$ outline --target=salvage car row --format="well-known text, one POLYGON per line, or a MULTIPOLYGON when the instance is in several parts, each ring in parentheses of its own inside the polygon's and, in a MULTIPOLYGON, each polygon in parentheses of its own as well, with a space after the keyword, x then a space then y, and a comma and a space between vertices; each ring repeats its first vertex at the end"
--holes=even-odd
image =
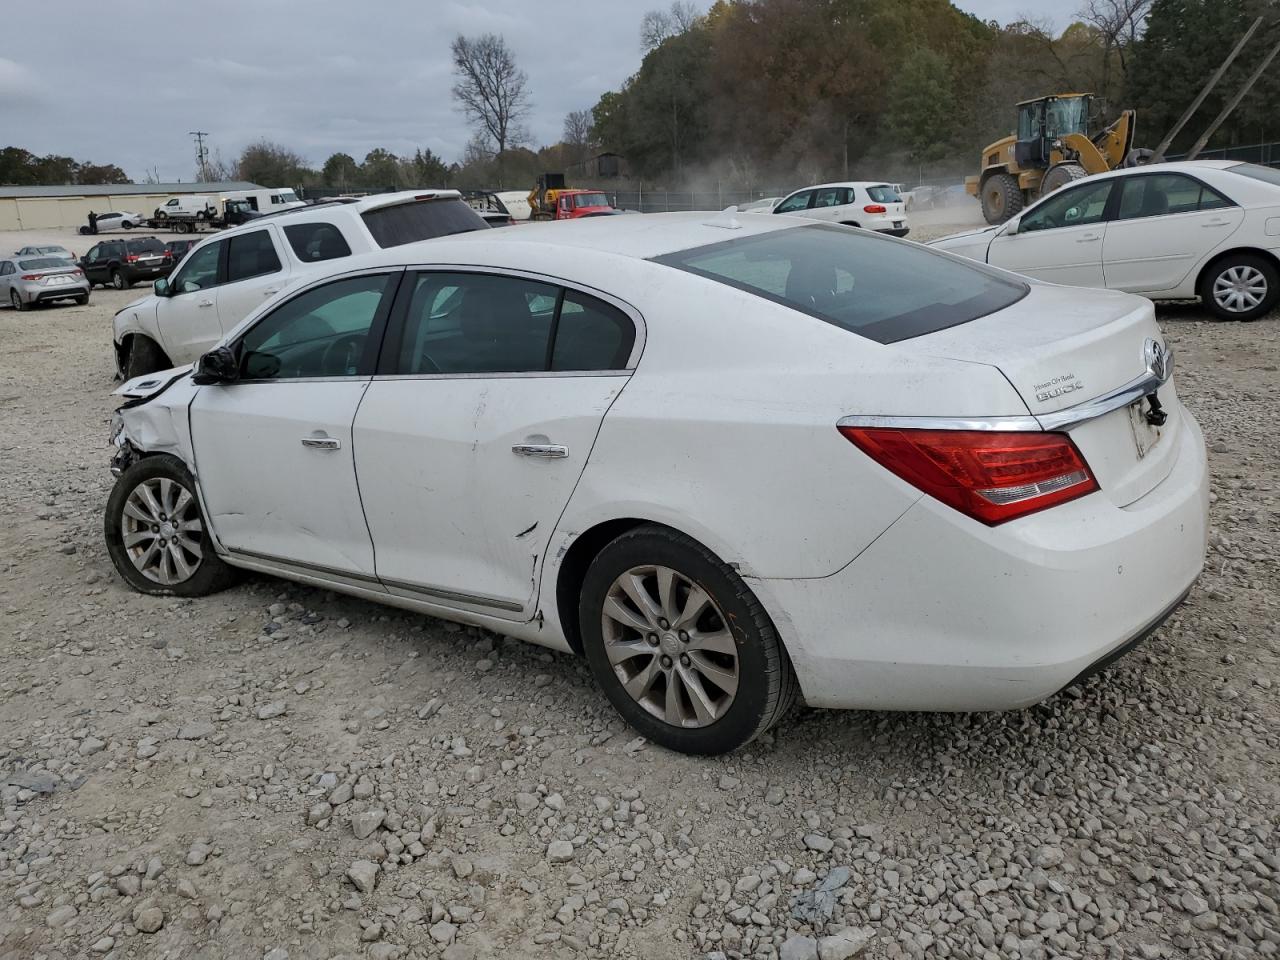
POLYGON ((584 654, 608 700, 648 739, 692 754, 730 751, 770 728, 799 696, 813 706, 966 710, 1017 707, 1045 698, 1133 646, 1175 608, 1202 567, 1208 494, 1203 438, 1174 388, 1173 363, 1149 301, 1114 291, 1057 287, 867 230, 793 217, 732 212, 610 217, 492 231, 450 190, 316 206, 254 222, 199 243, 167 281, 117 315, 114 334, 126 401, 113 424, 118 480, 105 515, 107 544, 120 575, 141 592, 199 596, 228 585, 242 569, 270 573, 584 654))

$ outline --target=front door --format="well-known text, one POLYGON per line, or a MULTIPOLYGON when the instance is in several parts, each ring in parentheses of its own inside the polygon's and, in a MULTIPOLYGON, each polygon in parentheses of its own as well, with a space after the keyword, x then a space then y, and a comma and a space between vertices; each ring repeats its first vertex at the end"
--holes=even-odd
POLYGON ((533 617, 539 570, 556 524, 584 468, 604 414, 628 381, 637 334, 634 320, 618 306, 547 281, 498 274, 427 271, 406 279, 400 296, 407 301, 402 324, 391 326, 379 370, 357 414, 354 435, 362 501, 376 548, 378 577, 393 594, 518 620, 533 617))
POLYGON ((1114 181, 1110 179, 1058 191, 1036 204, 1019 218, 1017 232, 1002 231, 992 240, 987 258, 991 264, 1048 282, 1089 287, 1102 287, 1105 283, 1102 262, 1103 238, 1107 227, 1104 217, 1114 181))
POLYGON ((264 228, 228 237, 225 275, 217 290, 217 312, 224 331, 228 333, 285 285, 287 278, 278 246, 278 237, 274 228, 264 228))
POLYGON ((345 278, 303 291, 261 318, 232 344, 240 356, 240 381, 202 387, 191 404, 190 417, 195 462, 211 525, 223 546, 248 557, 285 563, 323 575, 339 575, 367 583, 374 582, 373 549, 362 511, 353 457, 351 426, 368 382, 386 312, 400 274, 384 272, 345 278))
POLYGON ((1244 219, 1243 210, 1198 180, 1182 174, 1141 174, 1123 178, 1117 218, 1108 224, 1103 253, 1106 286, 1132 293, 1156 293, 1177 287, 1197 263, 1236 230, 1244 219))
POLYGON ((216 298, 225 239, 201 247, 186 258, 180 269, 169 280, 169 296, 156 298, 157 325, 164 351, 175 364, 190 363, 222 340, 224 331, 219 319, 216 298))

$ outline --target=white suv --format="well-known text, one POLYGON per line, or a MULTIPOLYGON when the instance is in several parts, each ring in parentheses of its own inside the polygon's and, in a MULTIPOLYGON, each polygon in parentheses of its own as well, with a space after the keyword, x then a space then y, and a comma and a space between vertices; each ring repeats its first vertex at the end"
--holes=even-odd
POLYGON ((772 213, 797 216, 860 227, 900 237, 908 235, 909 227, 903 199, 894 185, 881 182, 843 182, 806 187, 787 196, 773 208, 772 213))
POLYGON ((489 227, 453 189, 379 195, 345 203, 324 203, 267 216, 211 237, 192 248, 167 280, 157 281, 152 294, 126 306, 112 320, 117 372, 126 379, 192 362, 212 347, 264 301, 327 261, 416 241, 489 227))

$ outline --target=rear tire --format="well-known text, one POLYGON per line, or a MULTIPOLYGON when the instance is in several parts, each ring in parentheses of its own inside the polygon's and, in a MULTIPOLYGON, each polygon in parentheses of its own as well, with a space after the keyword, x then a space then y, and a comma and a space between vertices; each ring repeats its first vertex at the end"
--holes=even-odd
POLYGON ((14 310, 21 311, 27 309, 27 306, 22 299, 16 290, 10 289, 10 303, 14 310))
POLYGON ((238 572, 216 555, 201 511, 194 481, 180 460, 168 455, 155 455, 135 462, 121 474, 109 496, 104 518, 104 535, 109 555, 122 578, 137 591, 151 595, 206 596, 234 584, 238 572))
POLYGON ((1016 177, 1006 173, 999 173, 989 176, 981 185, 981 203, 984 217, 989 224, 1001 224, 1019 212, 1024 207, 1024 198, 1016 177))
POLYGON ((646 524, 620 535, 601 550, 587 570, 579 600, 579 618, 586 656, 595 679, 618 712, 645 737, 669 749, 691 754, 718 755, 737 749, 771 728, 793 705, 799 688, 789 659, 772 622, 759 601, 735 571, 698 542, 669 528, 646 524))
POLYGON ((116 269, 111 272, 111 282, 113 287, 117 290, 124 290, 129 286, 120 270, 116 269))
POLYGON ((172 365, 161 349, 152 339, 139 335, 134 335, 130 341, 129 350, 124 369, 124 380, 129 380, 165 369, 169 369, 172 365))
POLYGON ((1280 272, 1270 260, 1253 254, 1240 253, 1228 255, 1210 265, 1201 276, 1198 286, 1199 295, 1206 310, 1219 320, 1247 322, 1257 320, 1272 310, 1280 296, 1280 272))

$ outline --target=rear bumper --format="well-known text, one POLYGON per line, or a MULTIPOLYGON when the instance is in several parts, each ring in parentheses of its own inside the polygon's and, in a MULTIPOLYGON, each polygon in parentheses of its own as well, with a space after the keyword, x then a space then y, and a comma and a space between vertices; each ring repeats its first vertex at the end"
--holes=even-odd
POLYGON ((1194 420, 1185 412, 1178 456, 1171 472, 1157 487, 1127 507, 1117 507, 1099 493, 990 529, 924 496, 842 571, 823 579, 751 581, 786 642, 807 703, 822 707, 966 711, 1010 709, 1034 704, 1109 662, 1158 626, 1176 607, 1202 569, 1207 528, 1208 484, 1203 438, 1194 420))
POLYGON ((877 231, 888 235, 901 238, 907 236, 911 229, 905 226, 901 228, 878 229, 877 231))
POLYGON ((51 288, 29 289, 23 290, 19 293, 27 303, 42 303, 70 299, 88 294, 90 288, 86 280, 74 284, 62 285, 51 288))

